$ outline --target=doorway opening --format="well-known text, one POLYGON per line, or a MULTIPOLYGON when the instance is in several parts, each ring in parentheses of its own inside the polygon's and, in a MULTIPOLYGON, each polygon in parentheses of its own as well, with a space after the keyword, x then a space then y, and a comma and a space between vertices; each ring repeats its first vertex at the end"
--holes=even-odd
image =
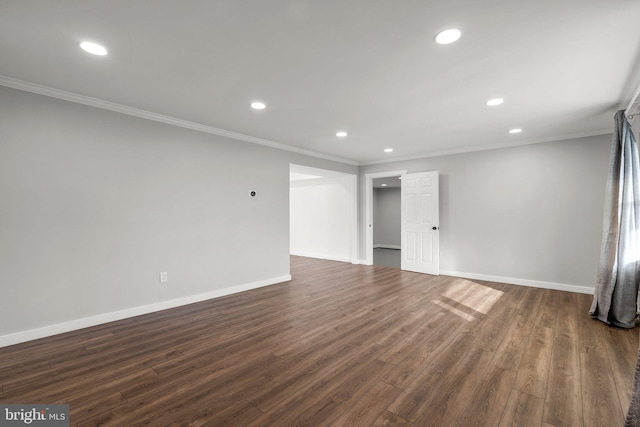
POLYGON ((290 254, 323 259, 355 263, 357 259, 357 175, 293 164, 290 164, 290 214, 289 218, 290 232, 290 254))
POLYGON ((373 228, 373 264, 375 265, 401 269, 401 176, 373 178, 373 228))
MULTIPOLYGON (((384 178, 394 179, 397 181, 402 181, 397 178, 407 173, 406 169, 400 170, 365 174, 365 216, 366 220, 365 245, 365 265, 374 265, 374 240, 373 236, 374 220, 374 180, 384 178)), ((380 181, 380 185, 385 182, 380 181)), ((398 207, 400 210, 400 205, 398 207)))

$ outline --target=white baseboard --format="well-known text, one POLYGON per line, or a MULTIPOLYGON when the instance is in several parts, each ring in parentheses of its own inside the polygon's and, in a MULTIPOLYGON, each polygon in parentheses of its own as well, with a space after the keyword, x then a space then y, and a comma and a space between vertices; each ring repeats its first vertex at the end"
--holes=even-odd
POLYGON ((374 244, 373 247, 374 249, 379 248, 386 249, 390 249, 401 250, 401 246, 400 245, 396 245, 378 244, 374 244))
POLYGON ((291 251, 289 255, 320 259, 351 263, 355 264, 359 262, 359 260, 350 258, 343 257, 339 257, 323 254, 311 253, 296 251, 291 251))
POLYGON ((502 283, 539 288, 572 292, 593 295, 595 291, 593 287, 573 285, 549 282, 531 280, 498 276, 452 271, 445 271, 441 270, 439 274, 444 275, 476 280, 488 281, 502 283))
POLYGON ((245 284, 199 294, 122 310, 74 320, 38 328, 0 336, 0 348, 24 342, 59 334, 137 316, 207 300, 279 283, 291 280, 291 275, 286 275, 278 277, 245 284))

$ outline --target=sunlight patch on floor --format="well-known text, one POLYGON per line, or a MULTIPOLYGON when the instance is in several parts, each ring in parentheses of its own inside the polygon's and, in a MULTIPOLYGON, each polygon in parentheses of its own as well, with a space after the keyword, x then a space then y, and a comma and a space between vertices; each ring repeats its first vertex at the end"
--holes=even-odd
POLYGON ((438 300, 434 300, 433 302, 437 305, 464 319, 464 320, 471 321, 478 320, 473 316, 448 304, 445 302, 438 300))
POLYGON ((493 306, 500 298, 504 293, 501 291, 466 280, 460 280, 452 285, 450 289, 442 295, 481 313, 487 314, 493 306))
POLYGON ((471 321, 480 319, 486 316, 494 305, 501 297, 505 293, 490 287, 481 285, 472 281, 462 279, 453 283, 449 289, 438 299, 433 301, 434 303, 467 321, 471 321))

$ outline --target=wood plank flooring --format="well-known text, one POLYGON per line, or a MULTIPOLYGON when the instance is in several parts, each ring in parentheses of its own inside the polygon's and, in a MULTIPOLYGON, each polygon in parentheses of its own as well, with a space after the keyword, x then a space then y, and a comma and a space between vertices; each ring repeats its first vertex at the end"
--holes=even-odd
POLYGON ((0 349, 0 403, 69 403, 72 426, 474 426, 621 426, 629 403, 639 332, 608 327, 586 315, 593 297, 586 295, 406 272, 395 269, 292 257, 292 281, 242 293, 0 349))

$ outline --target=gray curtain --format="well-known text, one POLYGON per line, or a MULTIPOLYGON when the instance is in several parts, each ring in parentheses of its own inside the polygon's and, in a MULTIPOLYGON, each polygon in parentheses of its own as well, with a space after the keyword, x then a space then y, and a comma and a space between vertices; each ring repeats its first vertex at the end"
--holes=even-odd
POLYGON ((625 328, 634 328, 638 319, 638 292, 640 245, 640 239, 638 235, 640 224, 640 170, 637 144, 630 125, 623 111, 618 111, 615 116, 615 124, 606 191, 602 242, 599 267, 594 299, 589 314, 606 323, 625 328))

